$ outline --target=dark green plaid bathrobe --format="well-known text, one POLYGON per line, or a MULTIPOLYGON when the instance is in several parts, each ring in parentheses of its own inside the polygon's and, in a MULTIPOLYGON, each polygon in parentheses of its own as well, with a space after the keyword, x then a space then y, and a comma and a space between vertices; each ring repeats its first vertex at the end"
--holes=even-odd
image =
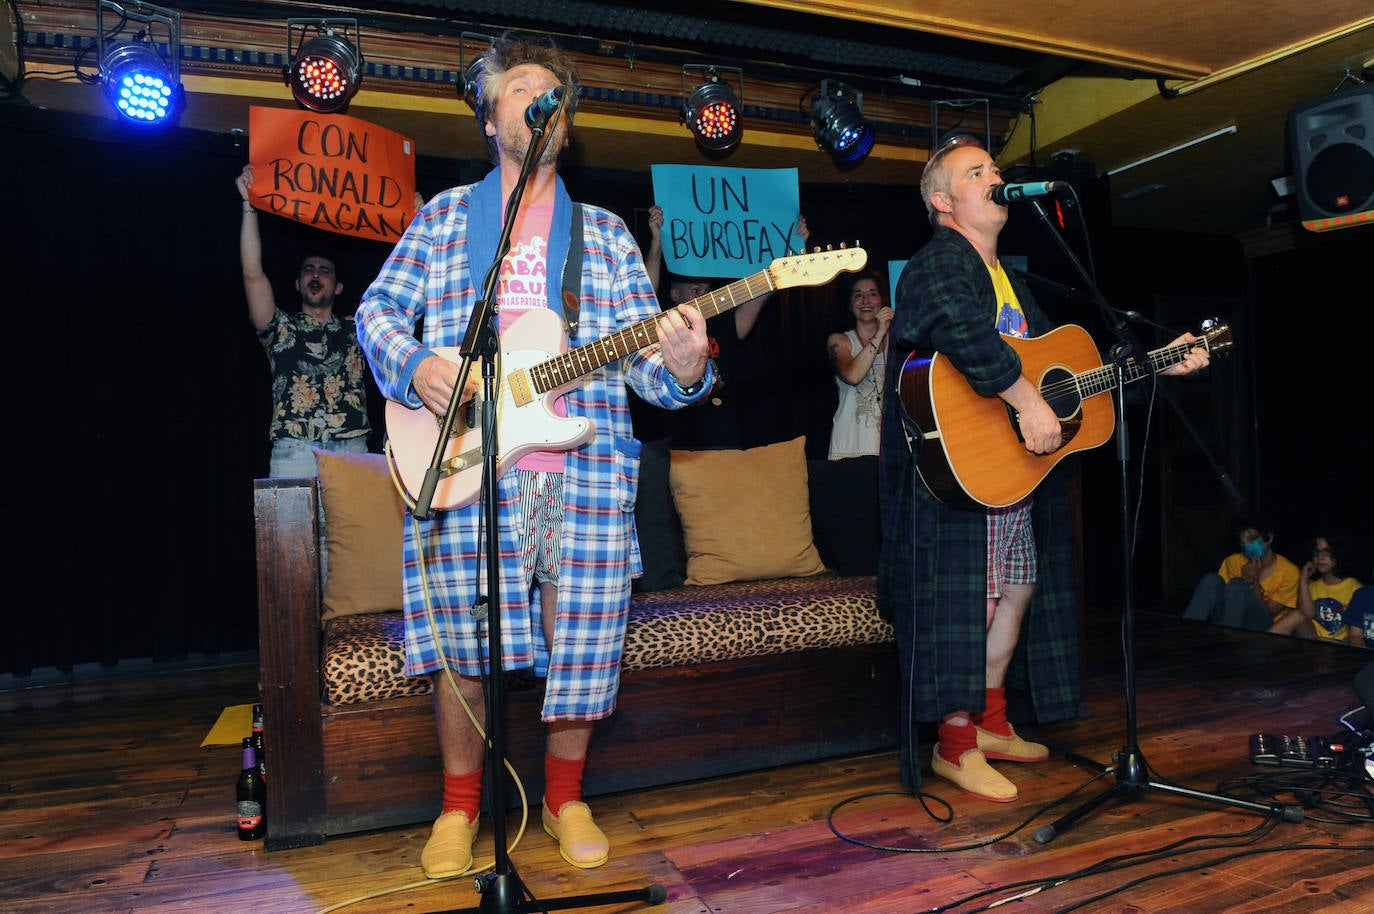
MULTIPOLYGON (((904 359, 912 350, 939 351, 964 374, 977 393, 992 396, 1010 386, 1021 373, 1020 359, 995 330, 997 300, 989 273, 973 246, 956 231, 941 226, 903 270, 897 287, 885 389, 880 483, 884 542, 878 569, 879 611, 894 624, 902 672, 902 777, 908 787, 920 785, 919 768, 914 762, 916 723, 934 721, 956 710, 979 711, 984 707, 986 631, 986 513, 951 508, 936 500, 920 479, 900 422, 900 398, 894 393, 904 359)), ((1071 544, 1071 524, 1061 464, 1035 491, 1033 512, 1039 578, 1007 680, 1007 688, 1025 697, 1037 722, 1043 723, 1082 716, 1071 544)), ((1034 337, 1053 329, 1024 284, 1012 275, 1013 285, 1034 337)))

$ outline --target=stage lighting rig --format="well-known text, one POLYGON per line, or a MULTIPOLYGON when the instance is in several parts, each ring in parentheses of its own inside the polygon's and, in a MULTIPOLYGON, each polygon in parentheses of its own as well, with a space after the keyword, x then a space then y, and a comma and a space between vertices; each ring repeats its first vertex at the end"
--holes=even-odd
POLYGON ((832 155, 839 164, 855 163, 867 155, 873 146, 875 135, 873 126, 862 116, 862 94, 842 82, 823 80, 820 87, 820 93, 812 105, 809 117, 818 146, 832 155))
POLYGON ((715 153, 726 153, 739 145, 743 130, 741 119, 742 112, 743 76, 740 68, 685 64, 683 68, 683 95, 685 100, 681 119, 693 134, 702 150, 715 153), (687 89, 687 74, 689 70, 706 70, 706 78, 688 94, 687 89), (736 73, 741 91, 737 94, 719 78, 722 70, 736 73))
POLYGON ((99 78, 108 101, 122 117, 133 123, 148 126, 175 122, 184 104, 184 91, 179 79, 180 33, 180 13, 137 1, 125 5, 109 0, 100 0, 97 10, 97 55, 99 59, 99 78), (119 37, 132 22, 144 27, 125 38, 119 37), (120 18, 107 28, 105 18, 106 10, 120 18), (160 47, 156 37, 159 26, 166 40, 160 47))
POLYGON ((456 88, 458 96, 475 112, 479 103, 478 92, 478 79, 483 63, 483 54, 476 55, 469 61, 465 60, 467 39, 480 39, 486 41, 489 46, 494 45, 496 39, 491 35, 469 32, 461 32, 459 36, 459 66, 460 80, 456 88))
POLYGON ((364 61, 358 38, 358 22, 356 18, 314 19, 310 18, 287 18, 287 53, 289 62, 284 68, 284 79, 299 106, 308 110, 326 113, 344 113, 359 88, 364 61), (292 45, 293 30, 300 28, 300 41, 293 52, 292 45), (313 37, 306 38, 311 28, 316 32, 313 37), (347 36, 350 26, 353 34, 352 42, 347 36))

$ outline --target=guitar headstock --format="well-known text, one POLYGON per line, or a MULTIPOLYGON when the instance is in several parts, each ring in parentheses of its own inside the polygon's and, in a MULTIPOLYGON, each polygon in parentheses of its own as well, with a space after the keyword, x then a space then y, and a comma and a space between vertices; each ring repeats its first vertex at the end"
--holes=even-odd
POLYGON ((800 255, 775 259, 768 269, 775 289, 819 285, 829 282, 842 272, 853 272, 861 269, 867 264, 867 254, 862 248, 842 246, 838 249, 819 249, 800 255))
POLYGON ((1211 354, 1224 354, 1232 348, 1233 342, 1229 325, 1216 318, 1208 318, 1201 322, 1197 335, 1206 347, 1211 354))

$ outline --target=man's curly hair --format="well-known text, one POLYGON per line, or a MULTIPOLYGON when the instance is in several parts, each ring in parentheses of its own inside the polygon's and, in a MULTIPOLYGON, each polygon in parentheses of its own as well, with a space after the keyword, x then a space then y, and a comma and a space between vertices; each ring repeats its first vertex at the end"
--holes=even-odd
POLYGON ((487 142, 492 161, 496 162, 497 150, 495 139, 486 135, 486 125, 491 116, 502 83, 510 70, 522 64, 534 64, 551 71, 564 88, 563 115, 569 128, 579 100, 580 76, 575 63, 567 52, 557 47, 549 36, 530 36, 507 32, 494 41, 491 49, 482 55, 477 62, 475 77, 476 86, 474 105, 478 129, 487 142))

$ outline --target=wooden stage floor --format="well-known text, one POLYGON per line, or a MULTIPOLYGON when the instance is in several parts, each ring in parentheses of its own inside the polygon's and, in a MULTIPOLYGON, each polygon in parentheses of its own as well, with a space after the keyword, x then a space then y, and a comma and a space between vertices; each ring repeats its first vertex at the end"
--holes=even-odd
MULTIPOLYGON (((1052 759, 1036 766, 1003 766, 1021 789, 1021 802, 1004 806, 972 800, 930 777, 924 788, 952 805, 953 821, 942 825, 898 785, 895 750, 703 782, 597 798, 592 806, 613 843, 611 862, 599 870, 577 871, 563 863, 536 819, 509 858, 534 895, 550 901, 659 883, 668 891, 662 905, 624 903, 593 910, 721 914, 974 911, 1048 881, 1060 883, 1004 909, 1019 912, 1374 912, 1374 786, 1366 780, 1317 782, 1311 772, 1256 766, 1248 760, 1248 737, 1253 731, 1330 736, 1340 731, 1339 716, 1358 705, 1351 679, 1374 652, 1265 635, 1240 633, 1143 613, 1136 620, 1138 747, 1159 776, 1209 794, 1225 788, 1314 804, 1300 822, 1276 822, 1265 814, 1154 790, 1139 790, 1093 810, 1045 845, 1034 841, 1033 831, 1115 782, 1110 774, 1063 802, 1095 772, 1065 759, 1066 751, 1105 763, 1126 742, 1119 627, 1115 618, 1096 620, 1086 641, 1088 719, 1027 731, 1052 747, 1052 759)), ((223 707, 256 699, 255 666, 139 676, 1 692, 0 912, 309 913, 375 894, 341 908, 359 914, 479 909, 471 877, 426 884, 417 863, 429 825, 331 839, 322 846, 270 853, 236 838, 232 816, 238 749, 199 746, 223 707)), ((492 859, 490 824, 478 840, 479 859, 492 859)))

